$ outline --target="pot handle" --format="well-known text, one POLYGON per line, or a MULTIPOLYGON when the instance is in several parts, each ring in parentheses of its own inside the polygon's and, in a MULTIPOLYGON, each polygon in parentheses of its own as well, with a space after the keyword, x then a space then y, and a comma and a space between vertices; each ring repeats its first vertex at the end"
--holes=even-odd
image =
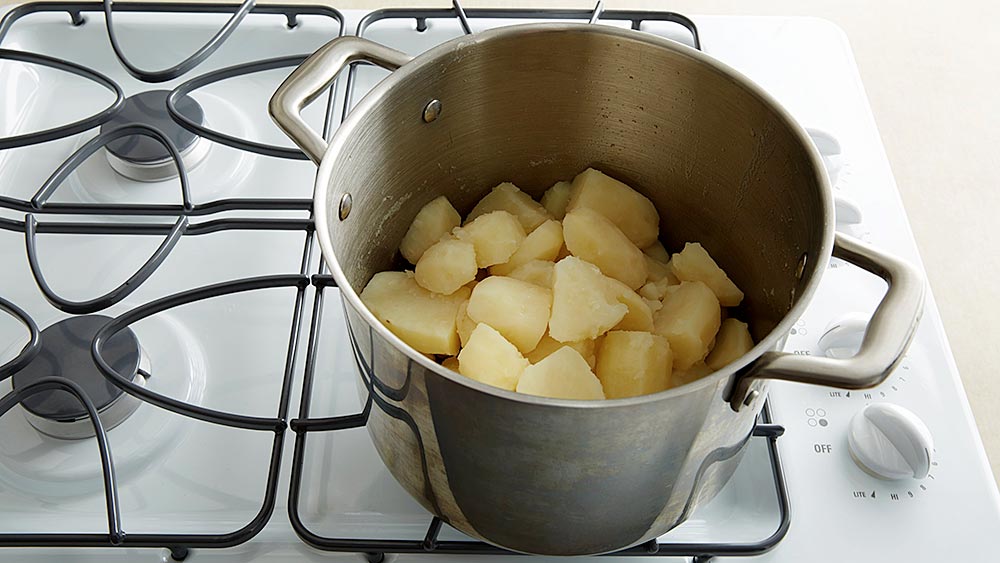
POLYGON ((326 141, 303 120, 301 110, 311 103, 331 85, 342 69, 355 62, 362 60, 393 71, 411 60, 411 56, 386 46, 359 37, 340 37, 329 42, 312 54, 292 72, 276 90, 269 102, 269 112, 275 122, 310 159, 318 165, 328 146, 326 141))
POLYGON ((839 359, 774 352, 766 352, 743 374, 734 383, 730 404, 736 411, 753 400, 750 384, 759 379, 775 379, 825 385, 839 388, 856 389, 872 387, 882 382, 901 360, 915 333, 923 308, 926 285, 920 271, 907 262, 880 252, 856 239, 837 232, 835 236, 833 255, 883 278, 888 284, 887 292, 871 317, 859 351, 851 358, 839 359))

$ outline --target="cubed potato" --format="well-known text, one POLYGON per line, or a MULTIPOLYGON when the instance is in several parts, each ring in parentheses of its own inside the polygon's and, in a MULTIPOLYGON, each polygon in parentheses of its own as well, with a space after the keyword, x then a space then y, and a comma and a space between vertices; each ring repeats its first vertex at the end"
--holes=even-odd
POLYGON ((674 369, 671 379, 671 387, 678 387, 702 378, 714 372, 714 370, 706 365, 705 362, 697 362, 685 370, 680 370, 674 369))
POLYGON ((455 228, 461 224, 461 217, 445 196, 440 196, 427 204, 417 213, 400 244, 400 251, 404 258, 413 264, 417 263, 425 251, 455 228))
POLYGON ((644 331, 649 332, 653 330, 653 322, 652 311, 641 296, 617 280, 608 278, 608 286, 614 298, 628 307, 628 311, 625 316, 612 330, 627 331, 644 331))
POLYGON ((716 338, 715 345, 706 359, 706 364, 713 370, 721 369, 747 352, 754 346, 753 341, 748 329, 748 325, 734 318, 727 318, 722 322, 716 338))
POLYGON ((650 246, 643 248, 643 252, 648 256, 662 263, 668 263, 670 259, 670 255, 661 242, 657 240, 650 246))
POLYGON ((454 239, 447 239, 436 243, 426 250, 418 261, 415 268, 415 280, 421 287, 440 294, 449 295, 470 282, 474 281, 478 270, 475 249, 471 243, 454 239))
POLYGON ((628 306, 618 301, 608 289, 608 278, 602 274, 597 267, 574 256, 569 256, 557 263, 554 270, 552 313, 549 322, 549 335, 554 339, 561 342, 569 342, 596 338, 619 323, 628 312, 628 306))
POLYGON ((643 254, 647 267, 647 275, 646 282, 652 282, 659 281, 665 278, 670 278, 674 285, 679 283, 679 280, 675 277, 669 264, 660 262, 652 258, 645 254, 643 254))
POLYGON ((508 275, 520 266, 534 260, 554 262, 563 244, 563 237, 562 226, 558 221, 548 220, 526 236, 514 253, 505 263, 493 265, 489 269, 491 275, 508 275))
POLYGON ((646 248, 657 241, 659 230, 659 216, 655 207, 649 199, 625 184, 594 169, 590 168, 575 177, 572 184, 570 200, 567 207, 567 213, 580 208, 587 208, 603 215, 612 222, 639 248, 646 248))
POLYGON ((544 193, 541 199, 541 203, 551 216, 558 220, 562 220, 565 215, 570 196, 571 186, 571 182, 561 181, 555 184, 544 193))
POLYGON ((502 334, 485 324, 479 324, 472 333, 468 343, 458 355, 460 374, 483 383, 514 391, 525 368, 529 366, 528 362, 513 344, 504 338, 502 334))
POLYGON ((654 300, 643 297, 645 303, 650 309, 651 313, 655 314, 657 312, 662 308, 662 302, 658 300, 654 300))
POLYGON ((572 348, 565 345, 539 362, 524 369, 516 388, 517 392, 546 397, 568 399, 595 400, 605 398, 601 384, 584 358, 572 348))
POLYGON ((460 366, 458 358, 454 356, 451 356, 444 359, 441 363, 442 366, 455 372, 459 372, 460 366))
POLYGON ((659 392, 669 388, 672 369, 672 354, 666 338, 646 332, 624 331, 611 331, 606 334, 602 343, 595 373, 601 382, 605 396, 610 399, 631 397, 659 392))
POLYGON ((511 183, 505 182, 497 186, 488 194, 479 201, 466 218, 466 222, 470 222, 482 215, 500 210, 508 212, 517 217, 525 232, 529 233, 551 217, 544 207, 511 183))
POLYGON ((361 293, 361 299, 373 314, 391 331, 402 340, 421 353, 432 354, 455 355, 459 349, 459 339, 456 326, 457 309, 470 295, 472 291, 462 288, 450 295, 441 295, 428 291, 417 284, 411 272, 382 272, 375 274, 361 293))
POLYGON ((576 350, 587 362, 593 370, 596 364, 595 345, 595 340, 587 340, 563 343, 555 340, 546 334, 540 341, 534 350, 526 355, 529 362, 534 364, 549 356, 563 346, 568 346, 576 350))
POLYGON ((566 246, 573 255, 597 266, 604 275, 619 280, 632 289, 637 289, 645 283, 647 275, 646 256, 623 233, 618 227, 603 215, 588 208, 579 208, 568 212, 563 221, 563 230, 566 246))
POLYGON ((468 316, 467 312, 469 300, 465 300, 458 307, 456 315, 456 327, 459 337, 461 346, 464 347, 467 343, 472 332, 478 324, 468 316))
POLYGON ((522 265, 513 270, 508 276, 517 279, 549 289, 553 286, 554 269, 555 263, 546 261, 537 260, 533 260, 522 265))
POLYGON ((468 316, 477 323, 485 323, 495 329, 518 348, 523 353, 529 352, 535 348, 545 332, 550 314, 552 299, 551 291, 540 286, 512 278, 499 276, 492 276, 480 282, 472 292, 467 311, 468 316))
POLYGON ((474 246, 478 268, 485 268, 492 265, 506 262, 514 253, 525 238, 525 232, 517 218, 506 211, 496 211, 479 216, 462 227, 455 229, 453 233, 457 239, 468 242, 474 246))
POLYGON ((671 266, 674 273, 680 281, 700 281, 712 289, 722 306, 731 307, 739 305, 744 296, 743 292, 736 286, 703 247, 700 243, 687 243, 682 251, 674 255, 671 261, 671 266))
POLYGON ((673 368, 681 370, 685 370, 695 363, 704 359, 708 353, 710 344, 720 326, 721 311, 718 299, 708 286, 701 282, 683 282, 677 286, 672 286, 665 296, 663 306, 654 318, 654 333, 664 336, 668 341, 673 354, 673 368))
POLYGON ((652 300, 662 300, 667 292, 669 287, 678 285, 681 282, 676 282, 674 277, 670 276, 654 282, 648 282, 641 287, 637 292, 641 297, 652 300))

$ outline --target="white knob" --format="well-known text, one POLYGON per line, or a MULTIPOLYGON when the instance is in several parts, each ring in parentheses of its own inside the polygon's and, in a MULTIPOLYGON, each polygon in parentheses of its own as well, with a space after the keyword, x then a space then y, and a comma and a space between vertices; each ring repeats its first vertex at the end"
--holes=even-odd
POLYGON ((912 412, 902 407, 887 403, 873 403, 855 415, 850 424, 848 445, 853 458, 863 469, 880 478, 893 480, 907 478, 924 479, 930 471, 933 442, 931 434, 925 424, 912 412))
POLYGON ((849 197, 841 195, 834 197, 835 209, 835 217, 837 225, 847 225, 860 224, 862 221, 862 212, 859 205, 849 197))
POLYGON ((836 319, 829 324, 817 343, 826 356, 839 359, 848 358, 856 355, 861 346, 867 327, 869 317, 861 313, 851 312, 836 319))

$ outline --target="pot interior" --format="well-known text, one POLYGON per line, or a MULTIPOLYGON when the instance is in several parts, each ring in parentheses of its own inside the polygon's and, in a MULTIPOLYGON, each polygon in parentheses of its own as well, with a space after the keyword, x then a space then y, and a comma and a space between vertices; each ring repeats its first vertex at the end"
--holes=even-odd
POLYGON ((824 236, 832 214, 823 178, 803 141, 780 111, 735 77, 699 59, 689 51, 637 33, 596 26, 551 24, 504 29, 459 39, 427 53, 386 79, 362 102, 341 129, 323 163, 320 179, 327 175, 328 228, 337 259, 348 281, 358 294, 375 272, 405 266, 396 248, 416 213, 425 204, 443 193, 463 215, 495 185, 509 180, 536 198, 557 180, 569 180, 587 167, 595 167, 642 192, 654 202, 661 216, 661 241, 674 253, 687 241, 700 241, 747 296, 738 315, 749 322, 756 342, 770 333, 826 264, 824 236), (434 99, 441 101, 441 116, 429 124, 422 121, 423 108, 434 99), (354 207, 345 221, 336 212, 343 193, 351 193, 354 207), (804 255, 808 261, 800 278, 796 272, 804 255))

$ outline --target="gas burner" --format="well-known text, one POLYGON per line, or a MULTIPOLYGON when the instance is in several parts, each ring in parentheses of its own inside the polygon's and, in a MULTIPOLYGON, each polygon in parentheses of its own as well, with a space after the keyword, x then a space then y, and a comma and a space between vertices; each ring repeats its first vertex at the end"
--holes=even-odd
MULTIPOLYGON (((109 430, 120 424, 136 410, 142 401, 123 392, 104 377, 91 355, 91 343, 98 330, 111 319, 101 315, 70 317, 41 330, 41 351, 31 362, 12 377, 12 385, 15 389, 26 386, 42 378, 57 375, 73 381, 82 387, 97 411, 105 430, 109 430)), ((30 396, 21 402, 27 420, 37 430, 51 437, 62 439, 81 439, 95 436, 94 429, 85 409, 72 395, 60 390, 52 390, 30 396)), ((114 369, 139 384, 143 384, 146 376, 135 377, 142 372, 148 375, 142 350, 134 333, 127 327, 108 340, 103 350, 103 355, 114 369)))
MULTIPOLYGON (((210 150, 210 143, 180 126, 168 113, 166 102, 169 90, 151 90, 127 97, 120 111, 99 128, 102 134, 125 125, 142 124, 153 127, 164 133, 176 146, 188 173, 202 163, 210 150)), ((167 148, 158 141, 148 136, 131 135, 109 143, 106 148, 106 156, 112 168, 121 175, 134 180, 145 182, 158 182, 178 177, 177 167, 167 148)), ((205 112, 197 101, 185 95, 176 105, 179 112, 193 121, 203 125, 205 112)))

